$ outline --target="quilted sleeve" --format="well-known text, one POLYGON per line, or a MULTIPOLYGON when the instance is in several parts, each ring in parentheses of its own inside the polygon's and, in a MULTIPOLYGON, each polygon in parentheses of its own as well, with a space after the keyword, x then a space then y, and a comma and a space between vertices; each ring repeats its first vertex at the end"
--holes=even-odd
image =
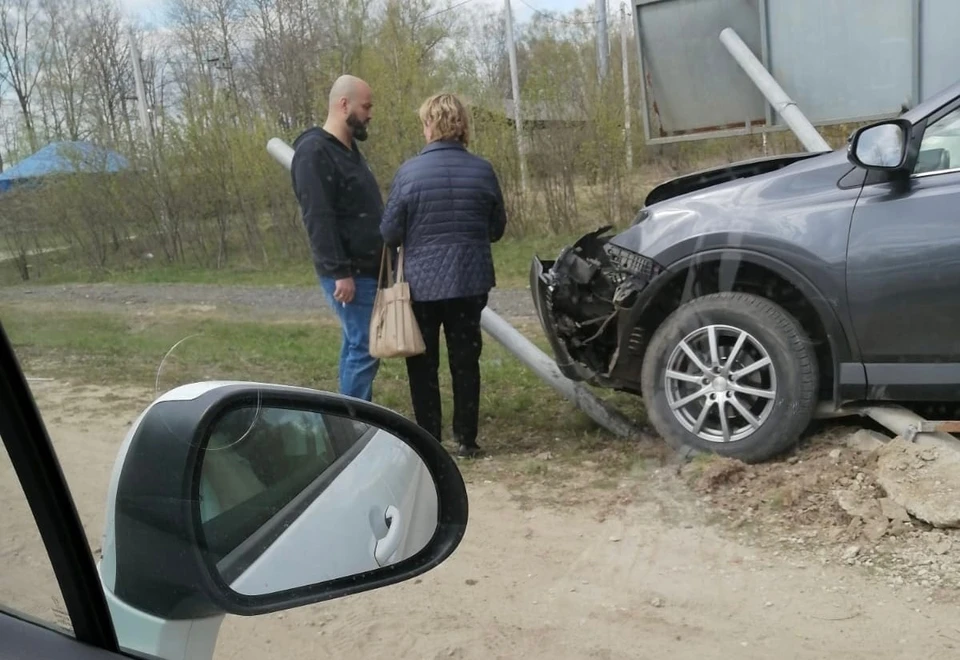
POLYGON ((495 202, 490 221, 490 238, 491 242, 497 242, 504 236, 507 220, 505 204, 501 187, 495 171, 491 165, 490 174, 495 195, 495 202))
POLYGON ((392 183, 381 221, 380 228, 381 235, 386 245, 392 248, 402 245, 406 237, 407 215, 407 203, 404 192, 403 168, 400 168, 392 183))

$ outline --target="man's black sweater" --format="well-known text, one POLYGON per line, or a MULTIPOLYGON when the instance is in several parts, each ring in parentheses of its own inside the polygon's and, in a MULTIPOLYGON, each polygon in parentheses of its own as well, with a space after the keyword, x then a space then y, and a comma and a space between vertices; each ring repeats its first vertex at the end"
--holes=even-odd
POLYGON ((339 279, 354 276, 378 277, 383 245, 379 227, 383 209, 383 201, 376 179, 354 140, 350 150, 336 137, 319 127, 314 127, 301 134, 294 142, 295 151, 291 169, 293 187, 301 208, 303 220, 309 237, 316 271, 319 275, 339 279))

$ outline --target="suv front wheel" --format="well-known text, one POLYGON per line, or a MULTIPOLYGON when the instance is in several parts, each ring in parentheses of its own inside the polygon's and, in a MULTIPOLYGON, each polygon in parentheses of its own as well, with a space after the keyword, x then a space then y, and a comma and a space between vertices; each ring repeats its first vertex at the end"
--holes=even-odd
POLYGON ((646 351, 642 371, 642 391, 650 421, 668 444, 679 450, 685 448, 714 453, 753 463, 772 458, 795 444, 813 416, 817 401, 818 373, 814 348, 799 323, 779 305, 756 295, 727 292, 704 296, 679 307, 657 328, 646 351))

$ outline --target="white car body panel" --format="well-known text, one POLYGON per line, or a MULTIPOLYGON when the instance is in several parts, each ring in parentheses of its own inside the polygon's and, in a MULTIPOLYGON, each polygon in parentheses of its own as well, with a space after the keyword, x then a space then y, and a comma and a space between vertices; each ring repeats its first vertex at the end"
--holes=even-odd
MULTIPOLYGON (((427 468, 412 448, 383 431, 379 431, 317 498, 231 586, 242 593, 264 593, 350 575, 379 567, 374 554, 377 542, 388 533, 383 515, 389 505, 399 510, 403 535, 391 561, 410 556, 430 542, 437 525, 438 506, 437 493, 427 468), (335 529, 337 543, 324 543, 335 529)), ((257 384, 240 381, 215 381, 179 386, 159 396, 131 425, 118 452, 107 494, 101 561, 97 565, 106 599, 122 649, 171 660, 207 660, 212 659, 223 615, 199 619, 174 621, 157 617, 129 606, 115 596, 115 510, 119 478, 132 440, 148 411, 159 402, 193 400, 216 388, 239 384, 257 384)))
POLYGON ((101 582, 121 649, 127 652, 141 653, 170 660, 208 660, 213 657, 218 635, 224 616, 220 615, 203 619, 169 620, 154 616, 131 607, 119 599, 101 582))
POLYGON ((437 526, 437 495, 426 466, 412 449, 386 432, 378 430, 362 450, 304 511, 231 585, 236 592, 247 595, 271 593, 365 572, 380 567, 374 555, 378 539, 384 538, 388 532, 384 517, 389 506, 399 509, 402 539, 395 557, 405 558, 427 545, 437 526))

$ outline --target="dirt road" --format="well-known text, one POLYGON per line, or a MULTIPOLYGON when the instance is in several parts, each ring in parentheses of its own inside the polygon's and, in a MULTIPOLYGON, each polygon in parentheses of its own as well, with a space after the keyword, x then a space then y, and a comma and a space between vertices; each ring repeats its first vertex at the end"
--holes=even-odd
MULTIPOLYGON (((837 657, 874 660, 955 658, 960 652, 960 624, 954 602, 929 599, 928 593, 907 586, 894 589, 859 567, 822 563, 811 556, 749 544, 704 523, 704 508, 670 472, 649 470, 635 475, 613 491, 580 489, 572 495, 577 504, 561 507, 535 503, 551 499, 550 491, 521 497, 493 478, 487 462, 465 466, 472 512, 466 537, 452 559, 416 581, 320 605, 258 618, 227 617, 220 634, 217 659, 413 658, 581 658, 766 659, 777 655, 797 659, 837 657), (611 507, 627 491, 635 504, 611 507)), ((150 392, 83 387, 56 381, 33 384, 93 547, 99 549, 107 482, 125 427, 150 399, 150 392)), ((4 513, 4 534, 0 541, 0 592, 9 604, 31 601, 38 609, 51 608, 51 583, 37 579, 37 546, 27 544, 33 522, 22 507, 4 513)), ((9 503, 17 497, 8 467, 0 463, 0 498, 9 503)), ((569 483, 550 487, 570 500, 569 483)))
MULTIPOLYGON (((298 315, 329 315, 330 311, 319 287, 307 288, 286 287, 228 286, 193 284, 66 284, 62 285, 22 285, 0 288, 0 303, 31 301, 72 305, 86 311, 111 310, 119 306, 129 308, 163 306, 199 306, 235 309, 256 315, 272 315, 282 312, 285 316, 298 315)), ((535 313, 529 291, 522 289, 496 289, 491 292, 489 306, 500 315, 509 318, 533 318, 535 313)))

